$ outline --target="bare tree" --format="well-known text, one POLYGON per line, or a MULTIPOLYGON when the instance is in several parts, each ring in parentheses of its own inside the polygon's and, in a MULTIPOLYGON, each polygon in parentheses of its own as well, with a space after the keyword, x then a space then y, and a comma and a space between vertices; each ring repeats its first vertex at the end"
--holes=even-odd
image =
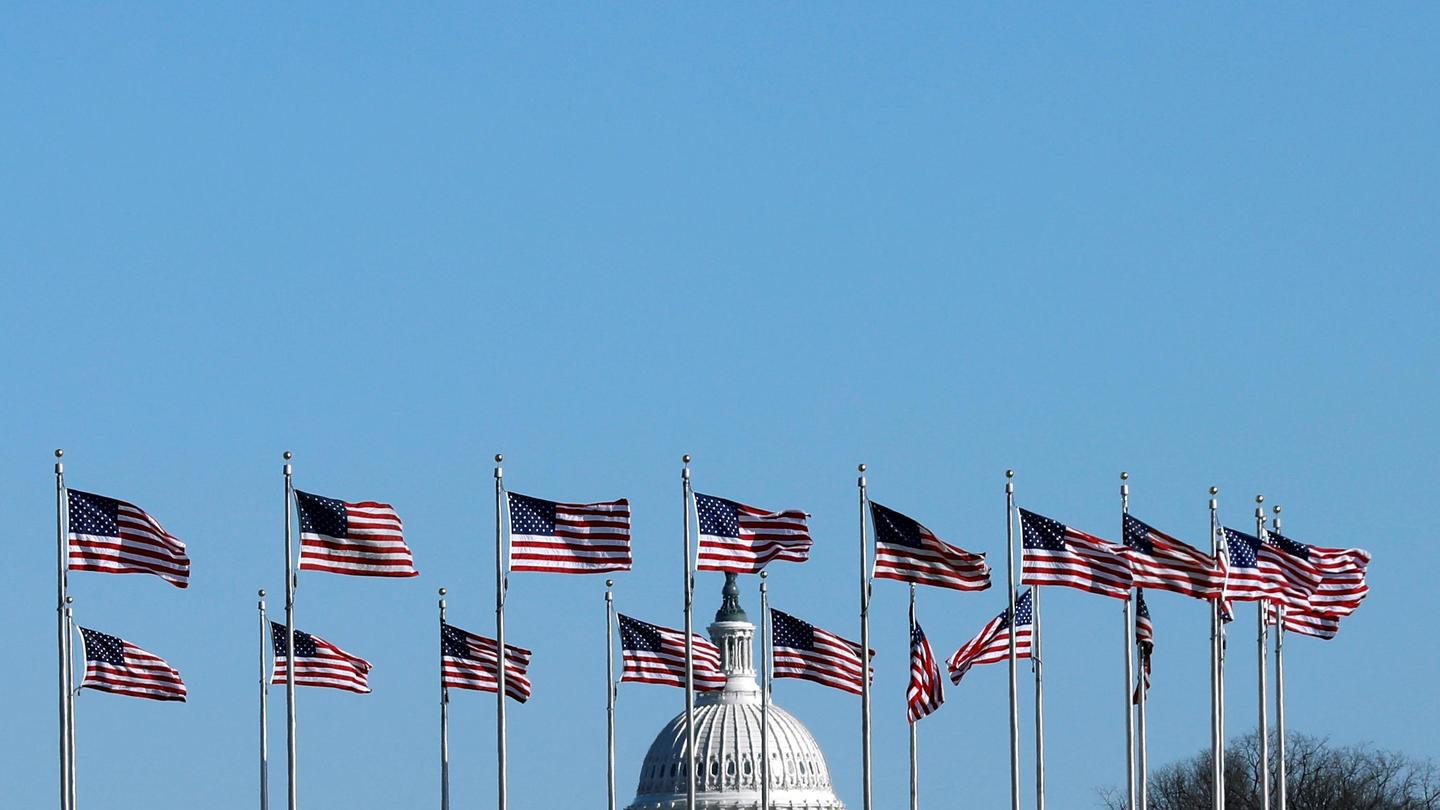
MULTIPOLYGON (((1287 735, 1288 799, 1293 810, 1440 810, 1440 773, 1433 762, 1410 758, 1398 752, 1378 749, 1369 745, 1333 746, 1326 739, 1291 733, 1287 735)), ((1211 810, 1212 799, 1209 751, 1158 769, 1149 778, 1149 807, 1153 810, 1211 810)), ((1263 810, 1259 796, 1258 737, 1253 733, 1230 743, 1225 757, 1227 810, 1263 810)), ((1101 794, 1106 808, 1124 810, 1124 792, 1111 788, 1101 794)))

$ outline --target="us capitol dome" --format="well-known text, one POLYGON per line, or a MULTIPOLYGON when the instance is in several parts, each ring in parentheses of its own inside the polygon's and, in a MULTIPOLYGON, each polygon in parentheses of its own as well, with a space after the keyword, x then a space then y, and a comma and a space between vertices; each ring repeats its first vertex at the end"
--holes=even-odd
MULTIPOLYGON (((742 609, 735 575, 727 573, 722 606, 708 629, 711 639, 720 650, 727 683, 721 692, 697 693, 694 714, 697 759, 696 810, 761 810, 760 780, 762 708, 753 655, 755 628, 742 609)), ((844 805, 833 792, 827 761, 814 738, 799 720, 770 701, 769 711, 770 807, 774 810, 844 810, 844 805)), ((642 762, 636 797, 626 810, 687 810, 685 760, 686 737, 685 714, 681 713, 662 728, 642 762)))

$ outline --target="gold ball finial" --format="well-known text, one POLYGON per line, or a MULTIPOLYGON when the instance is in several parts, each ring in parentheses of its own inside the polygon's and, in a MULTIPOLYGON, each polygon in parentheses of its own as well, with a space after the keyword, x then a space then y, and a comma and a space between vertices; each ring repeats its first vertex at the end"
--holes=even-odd
POLYGON ((287 461, 292 459, 293 455, 291 451, 285 450, 282 455, 282 458, 287 461))
POLYGON ((55 458, 62 458, 64 455, 64 449, 57 448, 54 452, 55 458))
POLYGON ((1212 496, 1218 494, 1219 490, 1218 486, 1210 486, 1209 491, 1212 496))

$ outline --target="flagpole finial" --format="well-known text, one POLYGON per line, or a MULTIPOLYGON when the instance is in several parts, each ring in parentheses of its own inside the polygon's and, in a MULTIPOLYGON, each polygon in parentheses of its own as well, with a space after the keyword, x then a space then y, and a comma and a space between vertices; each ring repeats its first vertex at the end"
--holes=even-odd
POLYGON ((1218 486, 1211 486, 1209 489, 1210 494, 1213 496, 1218 494, 1219 490, 1218 486))
POLYGON ((864 473, 867 469, 867 465, 864 463, 859 463, 857 468, 859 472, 864 473))
POLYGON ((447 593, 447 589, 443 587, 438 589, 438 596, 444 597, 447 593))
POLYGON ((493 456, 496 464, 502 463, 504 459, 503 454, 497 453, 493 456))
POLYGON ((262 588, 258 590, 258 596, 263 599, 266 595, 266 590, 262 588))
POLYGON ((58 447, 54 452, 54 456, 57 458, 62 458, 64 455, 64 450, 58 447))
POLYGON ((1015 473, 1014 469, 1008 469, 1004 472, 1007 479, 1011 479, 1014 477, 1015 473))
POLYGON ((287 450, 282 453, 282 458, 287 461, 291 460, 293 458, 293 454, 291 451, 287 450))
POLYGON ((1273 512, 1277 515, 1281 513, 1281 506, 1277 504, 1273 506, 1273 512))
POLYGON ((682 457, 682 462, 685 464, 689 464, 691 461, 691 456, 688 454, 683 454, 682 457))
POLYGON ((1264 500, 1263 494, 1257 494, 1255 497, 1255 502, 1258 504, 1263 504, 1264 500))
POLYGON ((605 582, 606 588, 612 588, 614 584, 614 579, 606 579, 605 582))

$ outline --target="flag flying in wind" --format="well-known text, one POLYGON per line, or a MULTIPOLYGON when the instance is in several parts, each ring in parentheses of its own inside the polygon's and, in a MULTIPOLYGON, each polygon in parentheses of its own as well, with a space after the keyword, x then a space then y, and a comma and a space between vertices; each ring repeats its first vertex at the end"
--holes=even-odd
POLYGON ((983 554, 968 552, 945 543, 914 519, 871 501, 871 515, 875 530, 875 577, 969 591, 983 590, 990 587, 990 569, 983 554))
POLYGON ((1318 585, 1308 600, 1308 610, 1335 614, 1342 617, 1352 614, 1368 594, 1367 571, 1371 556, 1369 552, 1359 548, 1343 549, 1304 545, 1273 532, 1268 532, 1269 536, 1284 541, 1282 547, 1298 547, 1304 550, 1305 555, 1320 577, 1318 585))
POLYGON ((368 501, 352 503, 295 490, 301 530, 300 569, 359 576, 412 577, 417 575, 411 551, 405 543, 401 518, 389 504, 368 501))
POLYGON ((630 508, 627 500, 585 504, 558 503, 509 492, 507 496, 509 509, 511 567, 513 571, 583 574, 630 570, 632 563, 630 544, 630 508))
POLYGON ((863 689, 861 651, 860 645, 778 610, 771 608, 771 619, 773 658, 773 675, 777 678, 788 677, 808 680, 855 694, 861 694, 863 689))
MULTIPOLYGON (((295 685, 334 688, 362 694, 369 694, 368 675, 373 667, 368 661, 348 653, 317 636, 297 630, 293 633, 296 660, 295 673, 295 685)), ((274 656, 273 684, 285 684, 287 673, 286 626, 272 621, 272 637, 274 656)))
MULTIPOLYGON (((1008 607, 993 619, 972 639, 956 651, 947 662, 951 679, 957 686, 972 666, 1008 661, 1012 625, 1008 607)), ((1016 646, 1017 660, 1031 657, 1033 617, 1031 593, 1030 589, 1023 589, 1016 599, 1016 620, 1013 624, 1016 646)))
POLYGON ((937 711, 944 702, 943 680, 937 661, 921 627, 917 622, 912 629, 911 638, 910 680, 907 692, 908 720, 912 723, 937 711))
POLYGON ((1041 515, 1021 509, 1023 546, 1022 563, 1022 584, 1067 586, 1114 598, 1128 599, 1134 582, 1124 548, 1041 515))
POLYGON ((68 569, 72 570, 119 574, 140 573, 154 574, 181 588, 187 588, 191 562, 183 542, 168 532, 152 517, 135 505, 107 497, 67 488, 68 512, 68 569))
MULTIPOLYGON (((1325 613, 1298 607, 1285 606, 1283 627, 1286 631, 1327 640, 1333 639, 1338 633, 1340 628, 1341 616, 1331 613, 1325 613)), ((1272 626, 1279 625, 1279 606, 1272 602, 1266 602, 1267 623, 1272 626)))
MULTIPOLYGON (((685 687, 685 644, 683 632, 651 624, 620 614, 618 614, 621 640, 623 665, 621 681, 685 687)), ((693 670, 696 691, 717 691, 724 688, 727 679, 722 669, 720 648, 697 634, 693 638, 693 670)))
MULTIPOLYGON (((468 689, 494 693, 498 688, 497 645, 495 640, 471 633, 442 621, 441 630, 442 662, 442 684, 448 688, 468 689)), ((510 698, 524 704, 532 696, 532 685, 527 673, 531 657, 529 650, 506 644, 506 694, 510 698)))
POLYGON ((1267 531, 1262 539, 1230 528, 1223 528, 1228 556, 1226 599, 1238 601, 1277 600, 1301 608, 1308 608, 1310 596, 1317 590, 1322 577, 1310 560, 1310 548, 1267 531))
POLYGON ((698 569, 739 573, 758 573, 771 561, 777 559, 794 562, 806 562, 812 543, 807 524, 808 513, 795 509, 773 512, 722 498, 694 493, 699 530, 698 569))
POLYGON ((81 687, 139 698, 166 701, 186 701, 187 690, 178 672, 164 660, 120 638, 80 627, 86 668, 81 687))
POLYGON ((1135 642, 1139 651, 1139 660, 1141 669, 1140 682, 1132 699, 1138 705, 1141 688, 1148 694, 1151 681, 1152 657, 1154 646, 1154 629, 1145 599, 1143 590, 1137 590, 1136 605, 1135 642))
POLYGON ((1218 599, 1224 589, 1224 574, 1215 558, 1126 514, 1123 520, 1123 537, 1134 580, 1135 586, 1169 591, 1201 599, 1218 599))

